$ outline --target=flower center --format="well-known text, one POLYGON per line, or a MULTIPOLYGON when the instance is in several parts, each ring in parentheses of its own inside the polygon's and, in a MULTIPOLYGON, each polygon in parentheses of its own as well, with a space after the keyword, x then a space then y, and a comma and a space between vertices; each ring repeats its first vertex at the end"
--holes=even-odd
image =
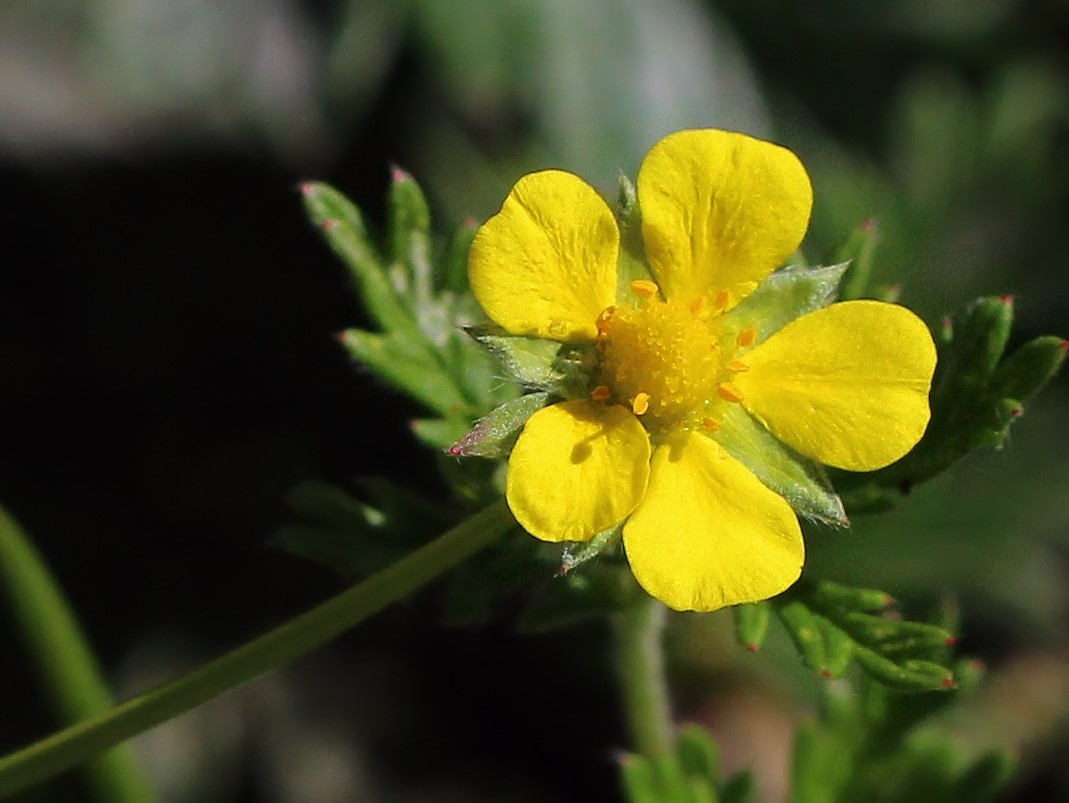
POLYGON ((726 404, 742 401, 742 394, 731 381, 734 374, 748 369, 738 352, 753 345, 755 331, 747 328, 733 337, 721 332, 721 307, 718 297, 710 304, 703 297, 685 301, 659 299, 657 284, 641 280, 632 283, 631 290, 638 298, 636 303, 607 308, 598 319, 598 346, 601 356, 600 383, 591 394, 592 399, 629 406, 653 434, 662 434, 675 429, 703 427, 712 431, 720 427, 718 412, 726 404))

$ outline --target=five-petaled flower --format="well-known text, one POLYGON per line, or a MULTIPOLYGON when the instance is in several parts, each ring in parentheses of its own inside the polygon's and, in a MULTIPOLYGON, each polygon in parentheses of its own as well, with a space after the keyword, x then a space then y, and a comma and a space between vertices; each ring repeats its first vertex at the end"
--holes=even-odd
POLYGON ((543 407, 526 422, 509 458, 505 498, 523 528, 546 542, 585 541, 621 523, 625 555, 640 586, 672 608, 706 610, 769 598, 788 588, 800 575, 805 551, 799 523, 791 505, 726 448, 726 434, 745 423, 819 463, 854 471, 876 470, 902 457, 921 438, 929 419, 928 396, 936 353, 927 326, 902 306, 874 301, 851 301, 798 309, 793 320, 758 314, 763 306, 743 303, 797 249, 808 225, 813 195, 806 170, 790 150, 743 135, 709 129, 673 133, 654 146, 641 165, 636 184, 647 278, 632 279, 623 269, 620 229, 612 212, 596 191, 572 173, 550 170, 524 176, 475 238, 468 263, 473 292, 490 319, 509 333, 590 345, 596 360, 585 395, 543 407))

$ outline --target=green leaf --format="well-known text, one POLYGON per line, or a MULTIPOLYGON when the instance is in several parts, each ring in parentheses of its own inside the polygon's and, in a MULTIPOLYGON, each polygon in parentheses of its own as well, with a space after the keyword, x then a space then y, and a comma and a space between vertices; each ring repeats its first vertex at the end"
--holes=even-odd
POLYGON ((883 608, 889 598, 884 593, 871 589, 854 589, 826 582, 815 583, 804 579, 772 602, 777 614, 808 666, 826 677, 839 677, 846 671, 852 658, 866 672, 882 683, 899 689, 915 691, 944 689, 953 684, 953 673, 942 664, 955 640, 949 631, 935 625, 874 615, 866 611, 883 608))
POLYGON ((1022 401, 1026 400, 1043 387, 1057 372, 1066 359, 1069 347, 1069 342, 1059 337, 1046 336, 1037 338, 1023 345, 1001 363, 992 376, 991 387, 994 392, 1005 397, 1022 401))
POLYGON ((866 297, 871 278, 878 239, 878 229, 875 221, 870 219, 863 222, 851 233, 847 240, 835 254, 834 262, 849 265, 843 277, 838 296, 840 300, 851 300, 866 297))
POLYGON ((448 451, 451 455, 465 457, 473 456, 495 458, 506 456, 511 450, 523 426, 532 415, 547 404, 550 394, 545 391, 527 394, 502 405, 483 418, 479 419, 467 433, 453 442, 448 451))
POLYGON ((430 226, 430 215, 428 205, 420 187, 410 174, 396 167, 392 169, 388 206, 388 232, 389 251, 391 262, 403 267, 403 276, 407 284, 406 290, 416 308, 429 302, 432 298, 430 226))
POLYGON ((728 405, 725 409, 721 427, 712 437, 734 457, 741 462, 766 486, 787 500, 800 515, 825 523, 841 526, 849 525, 841 500, 834 491, 823 467, 802 456, 776 438, 739 405, 728 405))
POLYGON ((468 272, 467 265, 471 244, 478 229, 478 224, 470 219, 463 222, 454 232, 447 246, 441 261, 439 286, 441 290, 459 295, 469 293, 468 272))
POLYGON ((773 609, 770 603, 766 602, 750 603, 734 606, 736 638, 740 646, 751 652, 756 652, 762 645, 771 621, 773 609))
POLYGON ((468 423, 461 419, 417 419, 410 422, 411 429, 419 441, 425 445, 435 449, 447 449, 466 433, 468 429, 468 423))
POLYGON ((355 288, 365 307, 377 325, 387 331, 395 329, 418 335, 413 318, 405 308, 370 242, 359 210, 342 194, 326 183, 308 182, 301 185, 306 211, 333 250, 347 266, 354 280, 355 288))
POLYGON ((939 356, 931 393, 931 419, 922 440, 906 457, 891 466, 866 474, 832 472, 832 479, 850 513, 886 509, 917 484, 936 476, 976 448, 1000 448, 1008 437, 1010 426, 1025 412, 1022 402, 1049 381, 1064 361, 1066 345, 1062 338, 1046 337, 1035 339, 1004 359, 1002 355, 1009 337, 1013 316, 1012 298, 1006 296, 981 298, 953 317, 945 319, 933 332, 939 356))
POLYGON ((994 799, 997 793, 1009 783, 1017 767, 1018 761, 1009 751, 999 750, 985 754, 965 772, 955 785, 955 799, 961 803, 984 803, 994 799))
POLYGON ((752 800, 755 789, 755 781, 752 772, 740 772, 733 776, 724 787, 720 799, 721 803, 748 803, 752 800))
POLYGON ((341 341, 352 356, 373 370, 397 388, 436 412, 447 417, 467 410, 469 406, 452 379, 444 372, 440 364, 431 358, 425 350, 413 345, 413 341, 395 334, 376 334, 357 329, 350 329, 343 334, 341 341))

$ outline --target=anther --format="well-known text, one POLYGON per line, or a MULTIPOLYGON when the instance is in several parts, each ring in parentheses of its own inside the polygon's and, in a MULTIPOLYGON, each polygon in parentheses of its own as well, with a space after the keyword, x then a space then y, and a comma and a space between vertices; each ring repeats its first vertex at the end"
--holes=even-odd
POLYGON ((609 387, 605 385, 599 385, 592 390, 590 396, 592 400, 600 402, 608 399, 611 395, 611 391, 609 387))
POLYGON ((745 348, 751 346, 756 342, 757 334, 755 327, 747 327, 739 332, 736 337, 736 344, 740 347, 745 348))
POLYGON ((750 366, 740 360, 732 359, 726 365, 728 371, 736 373, 746 372, 750 370, 750 366))
POLYGON ((600 313, 595 323, 598 333, 603 335, 608 333, 609 323, 616 310, 616 306, 609 306, 600 313))
POLYGON ((712 432, 718 431, 722 426, 721 422, 713 418, 707 417, 702 419, 702 427, 706 430, 712 432))
POLYGON ((729 382, 719 383, 716 390, 719 396, 727 401, 735 403, 741 402, 744 398, 744 396, 739 388, 729 382))
POLYGON ((690 311, 696 316, 700 315, 705 305, 705 298, 702 296, 698 296, 692 300, 689 306, 690 311))
POLYGON ((714 306, 718 309, 722 309, 726 308, 730 300, 730 292, 726 289, 722 289, 716 295, 714 301, 714 306))
POLYGON ((647 412, 649 408, 650 394, 643 392, 639 392, 634 398, 632 402, 632 411, 636 416, 640 416, 647 412))
POLYGON ((637 279, 630 282, 629 287, 632 293, 642 298, 649 299, 658 293, 659 289, 658 285, 653 281, 641 279, 637 279))

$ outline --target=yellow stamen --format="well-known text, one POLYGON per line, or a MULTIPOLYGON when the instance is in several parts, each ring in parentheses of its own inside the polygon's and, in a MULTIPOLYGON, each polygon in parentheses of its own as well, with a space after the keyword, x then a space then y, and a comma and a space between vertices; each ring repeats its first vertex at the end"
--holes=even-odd
POLYGON ((750 370, 750 366, 740 360, 732 359, 726 365, 728 371, 736 373, 746 372, 746 371, 750 370))
POLYGON ((649 408, 650 394, 643 392, 639 392, 632 401, 632 411, 636 416, 640 416, 647 412, 649 408))
POLYGON ((700 315, 705 305, 705 298, 701 296, 698 296, 691 301, 689 308, 694 315, 700 315))
POLYGON ((709 417, 702 418, 702 426, 706 431, 714 432, 720 429, 722 425, 720 421, 709 417))
POLYGON ((659 289, 658 285, 653 281, 641 279, 637 279, 632 281, 629 285, 631 292, 640 297, 647 299, 652 297, 658 293, 659 289))
POLYGON ((607 400, 611 395, 611 391, 609 387, 605 385, 599 385, 592 390, 590 395, 592 400, 601 402, 607 400))
POLYGON ((736 338, 736 342, 738 346, 743 348, 751 346, 756 342, 757 333, 755 328, 751 327, 747 327, 739 332, 736 338))
POLYGON ((742 401, 744 397, 741 391, 736 386, 729 382, 723 382, 718 385, 716 391, 721 397, 727 401, 735 403, 742 401))
POLYGON ((718 309, 722 309, 726 308, 730 300, 730 292, 726 288, 717 293, 714 300, 714 306, 718 309))
POLYGON ((596 321, 595 324, 599 334, 607 334, 609 327, 609 323, 616 311, 616 306, 610 306, 601 312, 596 321))

